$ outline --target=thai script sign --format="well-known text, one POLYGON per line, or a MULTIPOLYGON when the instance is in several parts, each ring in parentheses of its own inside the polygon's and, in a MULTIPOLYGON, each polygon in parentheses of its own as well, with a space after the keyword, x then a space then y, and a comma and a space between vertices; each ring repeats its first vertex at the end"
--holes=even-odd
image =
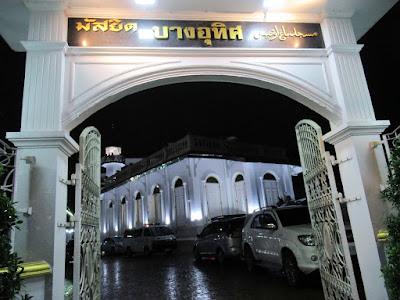
POLYGON ((68 42, 69 46, 90 47, 224 47, 265 48, 324 48, 324 45, 320 25, 313 23, 278 23, 256 22, 233 22, 199 21, 150 20, 125 19, 69 18, 68 23, 68 42))

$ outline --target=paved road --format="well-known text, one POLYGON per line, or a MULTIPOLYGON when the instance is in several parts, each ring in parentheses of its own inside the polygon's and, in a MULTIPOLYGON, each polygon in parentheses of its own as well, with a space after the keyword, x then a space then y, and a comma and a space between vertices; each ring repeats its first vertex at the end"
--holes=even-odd
POLYGON ((198 264, 194 262, 191 250, 193 242, 182 241, 178 243, 178 248, 172 255, 160 254, 154 254, 150 257, 136 256, 130 258, 123 256, 111 257, 107 256, 102 258, 102 300, 109 300, 116 299, 120 300, 129 299, 158 300, 205 299, 222 300, 245 299, 292 300, 310 299, 315 300, 324 299, 321 286, 317 280, 311 281, 302 289, 292 289, 288 287, 280 272, 270 272, 264 269, 260 269, 253 273, 248 273, 240 261, 227 262, 224 266, 220 267, 216 262, 208 261, 198 264))

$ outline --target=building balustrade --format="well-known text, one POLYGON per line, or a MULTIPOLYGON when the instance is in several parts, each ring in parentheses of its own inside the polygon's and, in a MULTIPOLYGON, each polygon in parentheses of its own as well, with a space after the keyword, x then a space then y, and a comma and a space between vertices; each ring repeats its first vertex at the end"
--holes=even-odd
POLYGON ((123 163, 125 164, 125 157, 121 155, 108 155, 101 158, 101 164, 114 162, 123 163))
MULTIPOLYGON (((244 143, 190 135, 186 135, 185 137, 173 143, 136 163, 126 166, 120 171, 112 176, 105 178, 103 185, 103 192, 121 184, 133 177, 181 157, 188 156, 200 156, 207 155, 207 157, 215 157, 240 160, 245 161, 255 161, 280 163, 287 162, 286 152, 285 149, 256 145, 251 145, 244 143)), ((112 158, 116 158, 120 156, 107 156, 102 158, 102 163, 107 162, 115 162, 112 158), (104 161, 109 158, 111 161, 104 161)))

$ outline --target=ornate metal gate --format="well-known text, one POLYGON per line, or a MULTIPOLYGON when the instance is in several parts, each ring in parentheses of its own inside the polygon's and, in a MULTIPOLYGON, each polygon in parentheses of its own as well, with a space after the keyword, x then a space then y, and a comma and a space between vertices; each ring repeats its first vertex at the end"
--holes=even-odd
POLYGON ((336 184, 332 167, 332 158, 330 154, 325 151, 321 128, 315 122, 308 120, 302 120, 295 127, 307 198, 309 210, 316 241, 316 245, 318 253, 320 272, 325 298, 330 300, 347 299, 359 299, 358 293, 347 240, 339 200, 341 195, 337 192, 336 184))
POLYGON ((80 135, 79 163, 76 166, 75 217, 74 267, 74 299, 82 299, 95 300, 100 299, 100 281, 101 277, 100 264, 100 190, 101 186, 100 181, 100 159, 101 137, 99 131, 94 127, 87 127, 80 135))

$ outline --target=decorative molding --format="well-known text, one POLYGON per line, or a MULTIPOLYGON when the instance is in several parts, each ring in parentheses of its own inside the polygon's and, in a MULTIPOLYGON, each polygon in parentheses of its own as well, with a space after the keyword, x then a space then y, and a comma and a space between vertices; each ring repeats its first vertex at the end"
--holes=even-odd
POLYGON ((26 131, 24 132, 7 132, 6 137, 9 140, 19 149, 34 149, 53 148, 57 148, 61 151, 68 156, 70 156, 75 153, 79 151, 79 146, 73 139, 70 135, 63 131, 38 131, 32 132, 26 131))
MULTIPOLYGON (((320 23, 322 20, 321 14, 317 13, 282 13, 272 12, 264 13, 264 11, 260 11, 252 13, 223 13, 204 11, 172 11, 174 12, 163 10, 132 10, 120 8, 109 9, 89 7, 73 7, 67 9, 66 14, 69 17, 82 17, 105 18, 149 19, 176 20, 185 20, 222 21, 220 22, 229 21, 266 22, 291 22, 314 23, 320 23)), ((345 16, 349 15, 346 11, 345 16)))
POLYGON ((61 51, 65 54, 67 53, 68 45, 66 42, 59 42, 39 41, 21 41, 21 43, 27 51, 61 51))
POLYGON ((335 145, 351 137, 357 136, 379 135, 390 125, 390 121, 386 120, 381 121, 369 121, 349 122, 341 125, 337 127, 331 131, 323 135, 323 140, 333 145, 335 145))
POLYGON ((253 48, 177 48, 152 48, 142 47, 138 48, 122 47, 68 47, 67 52, 67 56, 81 56, 116 55, 120 56, 124 55, 131 56, 178 56, 180 57, 185 56, 208 57, 212 56, 215 57, 327 57, 328 55, 326 49, 302 49, 296 48, 292 49, 274 48, 267 48, 263 49, 253 48))
POLYGON ((345 54, 357 54, 361 51, 364 46, 363 44, 339 44, 341 45, 337 44, 336 45, 332 45, 328 46, 326 50, 328 56, 332 54, 332 53, 345 54))
POLYGON ((68 0, 23 0, 24 3, 27 8, 31 11, 62 11, 66 10, 68 2, 68 0))

